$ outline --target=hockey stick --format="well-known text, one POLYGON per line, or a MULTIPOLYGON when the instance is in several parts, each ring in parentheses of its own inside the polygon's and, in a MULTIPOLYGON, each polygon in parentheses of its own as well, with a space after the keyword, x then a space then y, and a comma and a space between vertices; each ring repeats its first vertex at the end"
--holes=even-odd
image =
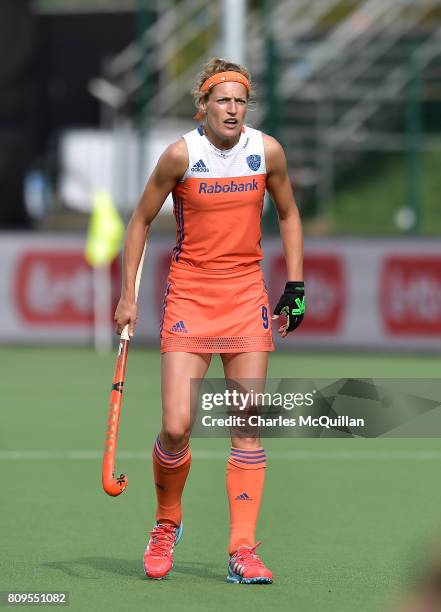
MULTIPOLYGON (((115 457, 117 442, 119 422, 120 415, 125 374, 130 338, 127 324, 122 330, 118 349, 117 358, 109 402, 109 411, 105 444, 102 467, 102 483, 104 491, 111 496, 118 496, 124 491, 128 483, 128 477, 122 472, 116 479, 114 475, 115 465, 115 457)), ((146 247, 144 244, 144 248, 138 268, 135 283, 135 301, 137 300, 143 264, 146 247)))

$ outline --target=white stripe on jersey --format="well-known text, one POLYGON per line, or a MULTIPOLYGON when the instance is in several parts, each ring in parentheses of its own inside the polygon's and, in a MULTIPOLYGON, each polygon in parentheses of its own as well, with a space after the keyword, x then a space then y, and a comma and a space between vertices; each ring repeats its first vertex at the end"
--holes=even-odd
POLYGON ((262 132, 253 128, 245 126, 238 142, 233 148, 225 151, 217 149, 205 136, 201 127, 191 131, 183 136, 187 145, 189 157, 188 169, 181 180, 182 183, 186 178, 223 178, 266 174, 266 168, 262 132))

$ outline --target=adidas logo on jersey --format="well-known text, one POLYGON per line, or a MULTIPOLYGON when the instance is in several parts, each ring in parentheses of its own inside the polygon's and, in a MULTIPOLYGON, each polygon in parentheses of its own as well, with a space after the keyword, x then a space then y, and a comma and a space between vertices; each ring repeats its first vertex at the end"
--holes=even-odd
POLYGON ((192 172, 209 172, 209 170, 206 166, 202 159, 195 163, 191 169, 192 172))
POLYGON ((181 320, 173 325, 170 331, 177 332, 188 333, 188 331, 185 326, 184 322, 181 320))

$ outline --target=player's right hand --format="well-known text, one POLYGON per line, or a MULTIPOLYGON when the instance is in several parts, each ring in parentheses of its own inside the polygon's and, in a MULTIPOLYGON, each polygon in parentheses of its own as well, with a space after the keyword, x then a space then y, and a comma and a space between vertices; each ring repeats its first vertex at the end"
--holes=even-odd
POLYGON ((133 337, 137 319, 137 307, 136 303, 125 298, 121 297, 118 304, 115 312, 114 319, 116 326, 116 332, 119 336, 126 324, 129 326, 128 332, 130 337, 133 337))

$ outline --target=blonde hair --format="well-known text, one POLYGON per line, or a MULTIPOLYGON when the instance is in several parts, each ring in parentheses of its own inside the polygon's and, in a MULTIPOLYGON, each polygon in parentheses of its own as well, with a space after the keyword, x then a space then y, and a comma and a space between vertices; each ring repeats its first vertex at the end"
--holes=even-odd
POLYGON ((247 69, 236 63, 220 58, 210 58, 203 67, 198 76, 196 84, 191 92, 195 105, 198 110, 202 101, 206 101, 209 97, 211 92, 201 93, 200 89, 203 83, 210 77, 220 72, 233 71, 238 72, 246 77, 250 83, 252 93, 252 87, 250 75, 247 69))

